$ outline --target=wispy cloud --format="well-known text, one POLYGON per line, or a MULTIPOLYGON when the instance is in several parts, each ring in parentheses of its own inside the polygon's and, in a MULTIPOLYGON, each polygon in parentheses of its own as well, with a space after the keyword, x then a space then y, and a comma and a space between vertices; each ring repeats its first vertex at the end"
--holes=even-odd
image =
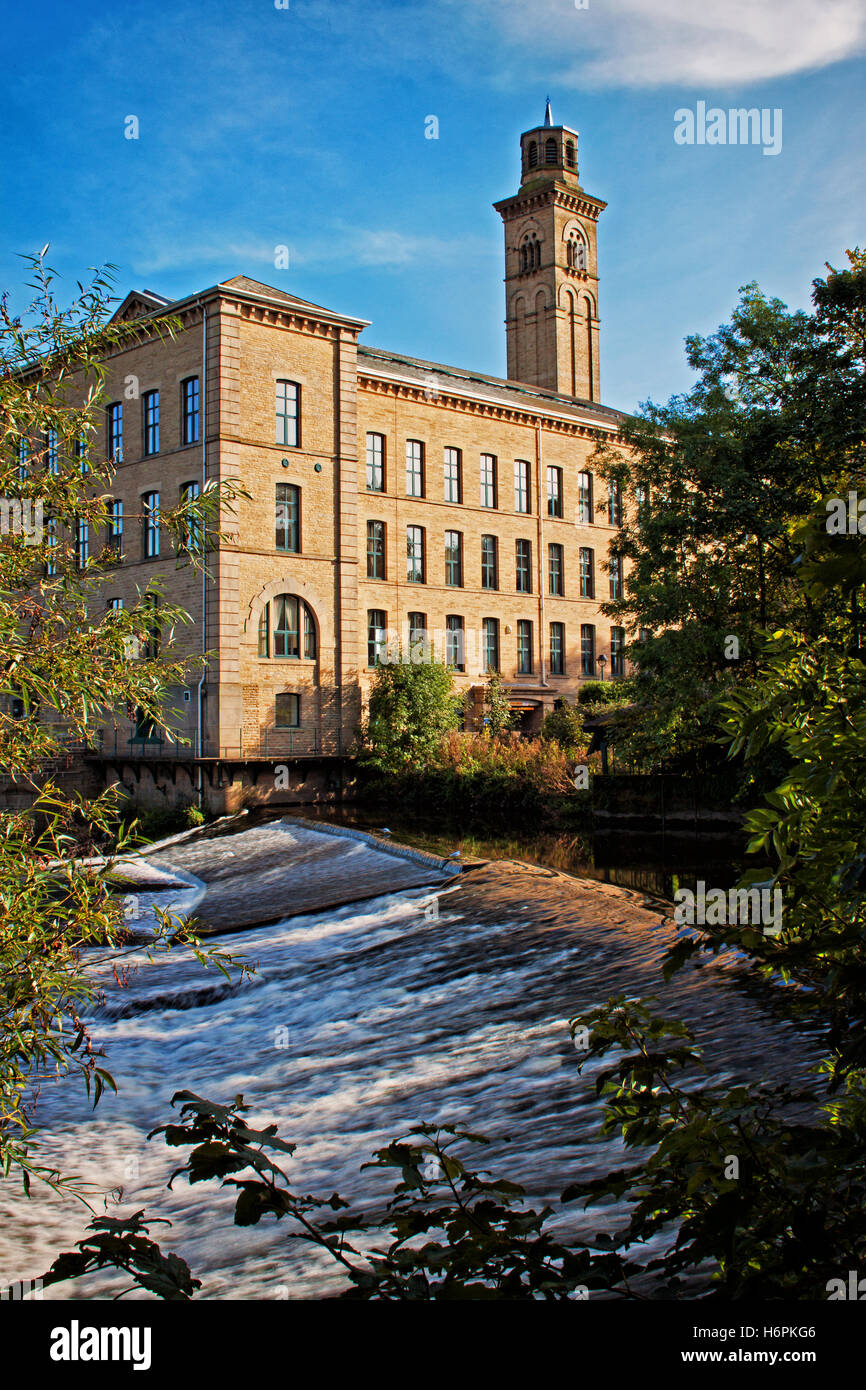
POLYGON ((261 266, 264 262, 274 265, 274 248, 261 241, 240 242, 227 238, 223 241, 216 239, 198 241, 194 238, 179 239, 143 245, 138 253, 130 256, 129 263, 132 273, 137 276, 154 275, 164 271, 172 272, 203 265, 222 265, 237 266, 238 273, 250 266, 261 266))
POLYGON ((339 262, 348 265, 401 268, 429 264, 447 264, 469 256, 474 257, 491 253, 490 243, 480 238, 455 237, 451 238, 410 234, 394 229, 364 229, 337 225, 323 242, 322 238, 298 243, 296 250, 298 262, 305 265, 333 264, 339 262))
MULTIPOLYGON (((493 256, 494 248, 482 238, 463 237, 447 238, 409 234, 393 229, 355 228, 336 223, 314 236, 303 237, 289 243, 289 268, 310 267, 346 270, 362 267, 403 269, 434 264, 445 265, 468 257, 493 256)), ((263 239, 239 239, 228 233, 223 241, 212 236, 201 240, 191 237, 154 241, 143 246, 138 254, 130 258, 130 270, 137 276, 157 275, 162 272, 177 272, 205 265, 231 267, 237 272, 269 269, 274 274, 276 245, 263 239)))
POLYGON ((508 40, 520 44, 522 60, 534 54, 556 61, 546 69, 551 80, 561 84, 655 88, 667 85, 717 87, 738 86, 821 68, 866 51, 866 11, 861 0, 798 0, 590 0, 587 8, 579 9, 569 0, 474 0, 473 17, 498 28, 508 40))

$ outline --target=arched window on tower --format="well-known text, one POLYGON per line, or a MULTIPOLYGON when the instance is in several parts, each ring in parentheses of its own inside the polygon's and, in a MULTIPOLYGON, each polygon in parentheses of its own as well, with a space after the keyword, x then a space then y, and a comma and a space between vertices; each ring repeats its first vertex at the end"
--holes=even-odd
POLYGON ((548 165, 556 164, 557 160, 557 141, 553 138, 549 138, 545 143, 545 163, 548 165))
POLYGON ((535 168, 538 164, 538 149, 536 141, 531 141, 529 145, 529 168, 535 168))
POLYGON ((572 169, 576 167, 575 150, 574 142, 570 140, 566 142, 565 150, 566 154, 566 166, 572 169))
POLYGON ((541 263, 541 248, 534 233, 530 233, 525 237, 520 249, 520 273, 530 272, 540 267, 541 263))
POLYGON ((577 271, 587 271, 587 253, 586 244, 572 231, 567 244, 567 264, 570 269, 577 271))

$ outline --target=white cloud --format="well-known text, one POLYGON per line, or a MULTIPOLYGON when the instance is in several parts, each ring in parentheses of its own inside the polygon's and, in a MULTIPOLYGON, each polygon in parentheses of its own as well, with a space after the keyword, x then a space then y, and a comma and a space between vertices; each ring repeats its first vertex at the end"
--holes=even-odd
POLYGON ((547 67, 551 83, 605 86, 658 87, 668 85, 707 87, 739 86, 821 68, 866 50, 866 9, 859 0, 743 0, 589 0, 589 8, 579 9, 569 0, 474 0, 475 15, 503 28, 506 37, 522 46, 522 51, 555 57, 555 66, 547 67))
POLYGON ((223 242, 199 240, 188 236, 143 247, 141 253, 130 257, 129 263, 131 271, 135 276, 152 275, 165 271, 176 271, 200 265, 238 266, 228 274, 242 273, 250 266, 259 266, 266 261, 274 268, 274 248, 262 242, 239 243, 228 238, 223 242))
MULTIPOLYGON (((431 236, 418 236, 391 229, 352 228, 338 223, 314 237, 301 236, 289 242, 289 269, 302 266, 351 269, 363 266, 402 269, 414 266, 454 263, 459 259, 493 254, 490 242, 480 238, 464 237, 450 239, 431 236)), ((251 273, 255 276, 269 268, 273 275, 276 244, 264 240, 238 240, 228 234, 222 242, 211 234, 210 238, 199 240, 191 236, 151 243, 130 259, 131 272, 137 276, 156 275, 163 271, 180 271, 202 265, 226 267, 226 274, 251 273)))
POLYGON ((409 234, 393 229, 364 229, 338 226, 326 239, 299 243, 297 247, 297 261, 302 264, 325 264, 333 266, 342 262, 346 266, 365 266, 403 268, 414 265, 448 263, 467 256, 476 257, 490 252, 490 244, 478 238, 446 238, 409 234))

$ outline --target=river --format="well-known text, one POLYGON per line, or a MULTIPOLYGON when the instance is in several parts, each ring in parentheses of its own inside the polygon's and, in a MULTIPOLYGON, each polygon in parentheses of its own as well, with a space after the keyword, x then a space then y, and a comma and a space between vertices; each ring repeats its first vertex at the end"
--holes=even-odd
MULTIPOLYGON (((106 997, 91 1021, 119 1089, 91 1111, 78 1085, 64 1080, 44 1088, 38 1105, 42 1158, 94 1185, 98 1209, 124 1215, 141 1208, 174 1224, 155 1228, 162 1247, 180 1253, 205 1285, 199 1297, 256 1299, 316 1297, 335 1289, 327 1258, 286 1236, 285 1222, 238 1230, 231 1225, 232 1198, 214 1185, 165 1187, 178 1153, 144 1136, 170 1116, 170 1097, 182 1087, 223 1102, 243 1092, 254 1120, 272 1122, 299 1148, 289 1166, 295 1191, 329 1193, 335 1189, 370 1211, 380 1211, 390 1192, 379 1175, 359 1171, 374 1149, 420 1120, 463 1124, 492 1137, 484 1165, 525 1185, 532 1203, 555 1201, 568 1182, 618 1162, 617 1145, 598 1140, 599 1107, 591 1095, 593 1067, 580 1076, 567 1018, 618 993, 655 996, 696 1028, 715 1078, 781 1077, 806 1068, 811 1046, 774 1012, 737 963, 710 963, 683 972, 662 988, 658 961, 672 934, 661 922, 664 907, 596 880, 590 910, 562 874, 502 861, 443 889, 413 888, 209 940, 256 963, 252 981, 227 983, 179 949, 149 961, 143 948, 131 953, 127 988, 117 989, 103 963, 106 997)), ((89 1214, 76 1203, 48 1195, 29 1202, 8 1182, 0 1186, 0 1282, 33 1278, 83 1234, 89 1214)), ((45 1297, 107 1297, 126 1285, 120 1276, 105 1275, 48 1290, 45 1297)), ((189 912, 201 897, 202 883, 180 870, 186 888, 153 894, 157 904, 189 912)), ((567 1207, 555 1219, 564 1234, 600 1228, 601 1220, 567 1207)), ((244 841, 225 836, 210 841, 207 853, 223 857, 244 841)))

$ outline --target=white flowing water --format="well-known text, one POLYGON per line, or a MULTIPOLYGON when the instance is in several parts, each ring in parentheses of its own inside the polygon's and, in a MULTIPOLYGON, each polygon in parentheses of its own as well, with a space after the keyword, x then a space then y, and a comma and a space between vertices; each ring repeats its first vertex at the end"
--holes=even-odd
MULTIPOLYGON (((267 1219, 255 1229, 232 1227, 233 1190, 166 1180, 185 1154, 145 1135, 171 1117, 170 1096, 182 1088, 223 1103, 241 1092, 251 1107, 250 1122, 273 1122, 299 1149, 287 1165, 295 1192, 340 1193, 369 1210, 381 1211, 391 1192, 388 1173, 358 1172, 375 1148, 422 1120, 463 1124, 494 1139, 475 1162, 525 1185, 532 1202, 554 1201, 568 1182, 618 1162, 617 1149, 596 1137, 600 1111, 592 1096, 593 1067, 580 1076, 566 1019, 616 993, 661 995, 666 1008, 697 1026, 714 1077, 790 1074, 793 1049, 805 1050, 791 1026, 767 1017, 727 968, 707 965, 662 990, 658 962, 668 935, 630 929, 625 901, 621 928, 590 931, 573 922, 534 921, 531 897, 515 917, 475 920, 462 914, 459 889, 415 889, 210 941, 256 964, 253 980, 231 984, 178 948, 149 962, 142 948, 126 958, 133 968, 126 989, 115 986, 103 964, 107 996, 91 1023, 120 1091, 91 1109, 76 1082, 46 1084, 39 1101, 40 1157, 89 1182, 101 1193, 96 1209, 124 1216, 141 1208, 174 1224, 153 1229, 163 1248, 181 1254, 204 1285, 199 1297, 256 1299, 314 1297, 335 1288, 328 1258, 287 1236, 287 1223, 267 1219)), ((9 1181, 0 1185, 0 1284, 35 1277, 85 1232, 89 1212, 72 1201, 42 1194, 30 1202, 9 1181)), ((106 1297, 129 1283, 113 1276, 93 1277, 46 1291, 46 1298, 106 1297)), ((565 1229, 600 1229, 602 1218, 565 1207, 555 1221, 565 1229)), ((190 911, 201 891, 191 878, 189 892, 156 894, 158 904, 190 911)))

